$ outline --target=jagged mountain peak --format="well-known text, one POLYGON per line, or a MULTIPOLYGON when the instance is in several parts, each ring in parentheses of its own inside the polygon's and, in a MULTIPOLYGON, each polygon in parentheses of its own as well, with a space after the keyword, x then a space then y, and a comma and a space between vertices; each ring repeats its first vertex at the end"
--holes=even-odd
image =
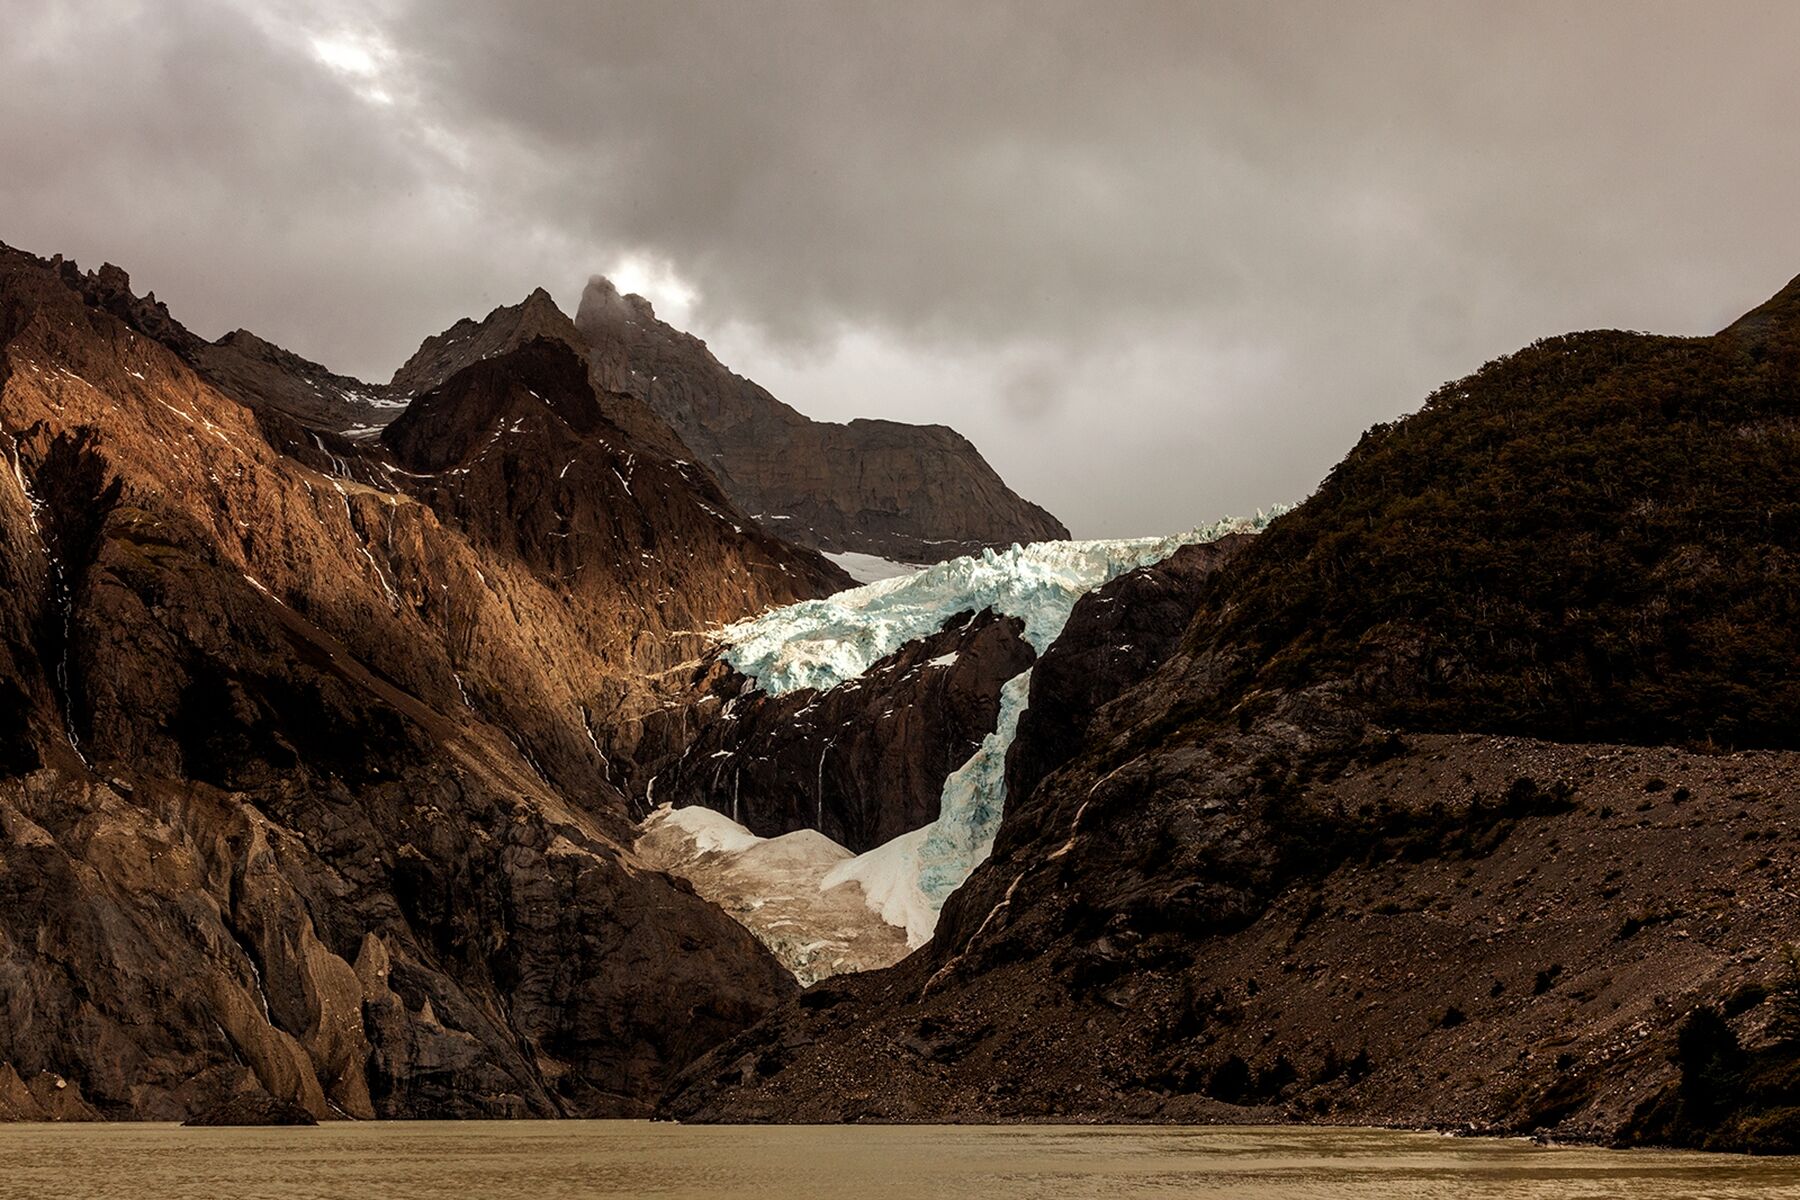
POLYGON ((82 296, 87 303, 118 318, 138 332, 162 342, 186 358, 206 343, 174 318, 166 304, 159 301, 153 290, 139 297, 132 291, 130 276, 124 269, 106 261, 97 270, 83 273, 75 262, 59 255, 47 261, 67 285, 82 296))
POLYGON ((582 343, 574 324, 541 286, 515 304, 498 306, 480 320, 464 317, 440 334, 425 338, 416 352, 395 373, 388 387, 396 392, 416 396, 434 388, 465 367, 543 336, 579 347, 582 343))
POLYGON ((582 296, 576 317, 577 325, 614 320, 653 322, 658 320, 651 302, 639 293, 622 293, 608 277, 597 274, 590 277, 582 296))
POLYGON ((491 435, 499 424, 525 407, 550 412, 580 435, 596 432, 605 419, 588 379, 586 362, 575 348, 555 338, 538 336, 502 353, 476 361, 417 399, 383 431, 382 440, 410 467, 434 471, 461 458, 477 440, 491 435))
POLYGON ((591 276, 574 319, 600 381, 611 390, 637 398, 668 422, 741 507, 786 539, 829 552, 860 552, 908 562, 933 562, 1018 543, 1068 539, 1069 532, 1053 515, 1013 493, 967 439, 944 426, 861 419, 844 424, 811 420, 719 361, 703 340, 658 319, 648 299, 621 292, 607 277, 591 276))

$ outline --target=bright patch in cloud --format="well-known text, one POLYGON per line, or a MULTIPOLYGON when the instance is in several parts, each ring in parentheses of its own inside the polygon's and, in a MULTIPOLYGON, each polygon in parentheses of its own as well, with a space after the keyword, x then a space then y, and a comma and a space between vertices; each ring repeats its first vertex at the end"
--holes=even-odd
POLYGON ((394 103, 393 94, 381 84, 384 71, 394 57, 391 48, 378 38, 342 31, 332 34, 310 36, 309 43, 314 57, 327 68, 351 81, 357 93, 369 101, 384 105, 394 103))
POLYGON ((626 255, 604 274, 622 294, 636 293, 651 301, 659 317, 680 327, 691 314, 700 294, 693 286, 681 278, 666 262, 637 255, 626 255))

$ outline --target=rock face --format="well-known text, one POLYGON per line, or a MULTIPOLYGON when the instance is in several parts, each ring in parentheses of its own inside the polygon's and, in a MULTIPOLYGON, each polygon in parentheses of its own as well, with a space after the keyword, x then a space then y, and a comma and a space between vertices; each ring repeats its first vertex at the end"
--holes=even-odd
POLYGON ((1095 715, 1106 704, 1143 680, 1175 650, 1198 602, 1201 584, 1250 541, 1251 534, 1228 534, 1215 541, 1181 547, 1163 561, 1134 570, 1080 598, 1065 629, 1034 668, 1028 702, 1007 758, 1006 787, 1008 796, 1029 799, 1043 778, 1078 753, 1095 715))
POLYGON ((250 1126, 313 1126, 319 1124, 313 1114, 298 1105, 276 1099, 260 1089, 237 1094, 188 1119, 184 1125, 196 1127, 250 1126))
POLYGON ((22 1079, 11 1064, 0 1065, 0 1121, 44 1122, 49 1121, 86 1121, 100 1119, 100 1115, 82 1099, 79 1087, 63 1077, 49 1072, 38 1072, 28 1081, 22 1079))
POLYGON ((648 764, 658 802, 709 805, 765 838, 809 828, 858 853, 935 820, 946 777, 967 760, 997 722, 1002 685, 1031 666, 1036 654, 1021 636, 1022 622, 986 611, 965 614, 934 635, 909 642, 857 678, 822 691, 810 688, 774 695, 752 689, 750 681, 721 664, 700 668, 703 696, 679 718, 691 726, 690 739, 674 761, 648 764))
POLYGON ((703 628, 836 587, 829 565, 758 532, 707 480, 608 423, 579 359, 560 345, 532 343, 444 380, 384 442, 309 439, 287 454, 266 420, 189 368, 179 325, 111 269, 94 274, 0 248, 0 837, 0 1112, 182 1120, 252 1087, 321 1118, 641 1114, 675 1069, 791 992, 793 980, 739 925, 630 853, 633 832, 609 757, 635 745, 634 705, 654 702, 643 674, 689 657, 703 628))
POLYGON ((634 294, 622 295, 606 279, 595 277, 588 286, 575 319, 605 388, 635 396, 663 416, 742 508, 787 539, 827 551, 863 552, 902 562, 936 562, 994 547, 1069 538, 1068 529, 1043 509, 1015 495, 967 440, 949 428, 865 419, 843 424, 812 421, 719 363, 702 341, 658 321, 649 302, 634 294))
MULTIPOLYGON (((1800 322, 1782 299, 1711 340, 1603 333, 1548 340, 1444 389, 1417 415, 1371 432, 1309 501, 1182 592, 1186 630, 1121 689, 1042 664, 1044 734, 1081 727, 1073 753, 1022 752, 1011 776, 1032 792, 1009 798, 992 856, 946 904, 932 942, 891 970, 831 982, 831 1006, 791 1004, 691 1068, 665 1102, 669 1116, 800 1120, 1034 1117, 1379 1122, 1750 1148, 1791 1147, 1799 1002, 1800 984, 1785 960, 1800 815, 1785 781, 1800 765, 1791 721, 1800 531, 1784 506, 1800 482, 1800 322)), ((1132 629, 1108 630, 1104 591, 1064 631, 1077 663, 1132 629)))

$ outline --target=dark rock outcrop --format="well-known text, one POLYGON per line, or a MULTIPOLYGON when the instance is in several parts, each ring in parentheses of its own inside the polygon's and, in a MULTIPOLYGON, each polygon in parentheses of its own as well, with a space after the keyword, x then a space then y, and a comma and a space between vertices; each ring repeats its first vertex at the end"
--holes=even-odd
POLYGON ((1161 562, 1126 573, 1079 599, 1064 629, 1034 668, 1028 702, 1007 757, 1006 791, 1010 797, 1029 798, 1043 778, 1079 752, 1095 715, 1103 706, 1143 680, 1175 650, 1197 606, 1202 582, 1250 540, 1248 534, 1229 534, 1216 541, 1185 546, 1161 562))
POLYGON ((997 723, 1002 685, 1032 665, 1035 653, 1023 638, 1021 621, 986 610, 953 618, 936 634, 906 644, 859 676, 822 692, 809 688, 772 697, 721 664, 702 669, 703 698, 677 718, 690 728, 688 743, 675 761, 646 765, 654 776, 653 795, 657 803, 703 804, 725 813, 760 836, 773 837, 799 829, 816 829, 849 850, 863 852, 936 819, 945 779, 966 761, 997 723))
POLYGON ((314 1114, 389 1117, 641 1114, 675 1069, 794 990, 791 977, 736 923, 630 854, 631 824, 606 749, 631 744, 630 705, 647 702, 643 669, 689 655, 701 629, 835 586, 832 569, 737 520, 710 482, 688 478, 613 427, 582 422, 594 399, 578 360, 528 348, 446 381, 395 445, 327 442, 299 458, 269 440, 265 420, 199 375, 162 337, 180 341, 156 306, 130 299, 120 272, 95 275, 0 248, 0 833, 0 1107, 47 1114, 182 1119, 253 1087, 314 1114))
POLYGON ((610 282, 597 276, 589 284, 575 319, 604 387, 636 397, 663 416, 738 504, 785 539, 828 551, 859 551, 905 562, 936 562, 992 547, 1068 538, 1068 530, 1045 510, 1013 493, 967 440, 950 428, 861 419, 845 424, 812 421, 718 362, 702 341, 657 319, 649 302, 634 294, 621 295, 610 282))
POLYGON ((299 1105, 279 1100, 259 1088, 241 1092, 187 1119, 183 1124, 192 1127, 262 1126, 316 1126, 319 1122, 312 1113, 299 1105))

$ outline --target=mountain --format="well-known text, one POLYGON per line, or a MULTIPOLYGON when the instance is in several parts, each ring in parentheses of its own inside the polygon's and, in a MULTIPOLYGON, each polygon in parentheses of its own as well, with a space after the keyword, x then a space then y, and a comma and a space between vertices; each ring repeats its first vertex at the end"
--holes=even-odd
POLYGON ((427 340, 391 390, 369 389, 242 332, 205 343, 113 266, 94 272, 0 248, 0 1118, 667 1116, 693 1120, 1113 1120, 1372 1123, 1722 1149, 1800 1151, 1800 953, 1791 944, 1800 850, 1795 671, 1800 631, 1800 280, 1712 338, 1597 332, 1544 340, 1437 391, 1413 416, 1370 430, 1301 507, 1169 538, 991 548, 861 587, 772 518, 747 515, 728 451, 815 429, 601 283, 572 322, 542 292, 427 340), (721 433, 716 471, 689 442, 684 420, 721 433))
POLYGON ((1547 339, 1437 391, 1417 414, 1370 431, 1309 500, 1209 570, 1142 569, 1085 598, 1036 668, 1006 769, 1006 800, 991 854, 946 901, 930 942, 894 968, 827 981, 688 1069, 662 1111, 685 1119, 962 1120, 1034 1118, 1381 1123, 1770 1151, 1799 1148, 1800 972, 1788 958, 1800 804, 1786 782, 1800 766, 1792 720, 1800 644, 1800 303, 1800 282, 1720 335, 1700 339, 1602 332, 1547 339), (1143 633, 1112 610, 1131 593, 1153 597, 1171 633, 1140 663, 1123 656, 1143 633))
POLYGON ((215 387, 261 413, 273 440, 292 453, 311 441, 364 440, 376 435, 413 401, 474 364, 541 339, 562 342, 588 358, 595 390, 609 418, 669 459, 691 458, 717 477, 732 501, 774 534, 811 549, 914 563, 941 561, 992 546, 1067 538, 1069 532, 1047 512, 1013 494, 968 441, 947 427, 862 419, 843 424, 812 421, 718 363, 702 341, 657 320, 648 300, 619 293, 602 277, 591 280, 574 321, 540 287, 518 304, 498 307, 479 321, 469 317, 426 339, 385 385, 344 377, 241 329, 210 343, 186 330, 156 300, 133 297, 123 274, 113 267, 86 285, 91 296, 174 349, 215 387))
MULTIPOLYGON (((594 392, 585 360, 564 342, 534 338, 439 379, 378 439, 321 435, 250 392, 251 371, 230 391, 194 363, 219 361, 152 298, 132 295, 126 275, 0 248, 0 908, 0 1114, 186 1119, 236 1096, 270 1096, 323 1118, 643 1114, 677 1068, 793 991, 793 978, 740 926, 632 853, 636 833, 612 759, 634 752, 640 714, 661 704, 653 680, 706 644, 704 630, 841 587, 835 567, 758 530, 703 472, 610 418, 629 402, 594 392)), ((220 344, 281 376, 306 375, 312 367, 240 335, 220 344)))
POLYGON ((842 424, 812 421, 718 362, 704 342, 657 319, 650 303, 634 293, 623 295, 605 278, 595 277, 586 287, 575 319, 606 388, 636 397, 665 417, 740 506, 789 540, 826 551, 864 553, 902 562, 929 563, 1009 545, 1069 538, 1068 530, 1048 512, 1014 494, 968 441, 949 427, 864 419, 842 424))

